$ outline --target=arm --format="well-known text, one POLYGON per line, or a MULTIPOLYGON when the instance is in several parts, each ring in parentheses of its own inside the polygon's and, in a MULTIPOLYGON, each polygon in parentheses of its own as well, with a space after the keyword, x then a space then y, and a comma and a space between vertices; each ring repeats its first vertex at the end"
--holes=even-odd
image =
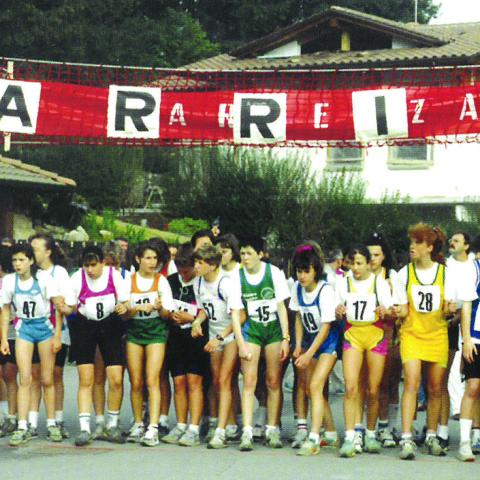
POLYGON ((63 318, 61 313, 57 307, 55 310, 56 323, 55 326, 55 332, 52 344, 52 353, 56 353, 61 349, 62 343, 62 334, 63 318))
POLYGON ((210 352, 208 353, 215 351, 223 340, 229 335, 233 332, 233 324, 234 318, 237 323, 241 323, 241 319, 240 310, 232 310, 231 313, 232 320, 216 338, 210 339, 207 343, 205 347, 205 351, 210 352))
POLYGON ((289 333, 288 316, 286 308, 284 301, 282 301, 277 303, 277 309, 283 338, 282 338, 280 354, 280 360, 283 361, 287 359, 288 357, 290 345, 289 344, 289 333))
POLYGON ((192 323, 192 331, 191 333, 193 338, 197 338, 198 337, 203 336, 202 327, 203 322, 207 319, 207 315, 205 311, 202 309, 200 309, 195 319, 192 323))
POLYGON ((307 368, 315 353, 316 353, 328 336, 330 331, 330 323, 322 323, 321 327, 312 344, 306 352, 299 356, 295 363, 297 367, 302 369, 307 368))
POLYGON ((295 349, 292 356, 296 359, 297 358, 301 355, 302 347, 301 348, 303 336, 303 327, 301 319, 301 314, 298 312, 296 312, 295 323, 295 349))
MULTIPOLYGON (((242 327, 241 329, 242 320, 241 316, 232 315, 232 321, 231 325, 232 325, 233 332, 235 336, 239 352, 239 357, 244 360, 249 360, 252 358, 252 354, 249 349, 246 343, 242 333, 242 327)), ((243 310, 239 311, 243 313, 243 310)))
POLYGON ((11 304, 3 304, 1 312, 1 335, 0 352, 5 355, 9 355, 10 351, 8 343, 8 330, 10 319, 10 312, 11 304))
POLYGON ((462 352, 465 359, 468 363, 472 363, 474 359, 474 355, 477 353, 477 349, 476 345, 472 341, 470 333, 471 315, 471 301, 465 301, 463 304, 461 314, 461 326, 463 341, 463 345, 462 352))

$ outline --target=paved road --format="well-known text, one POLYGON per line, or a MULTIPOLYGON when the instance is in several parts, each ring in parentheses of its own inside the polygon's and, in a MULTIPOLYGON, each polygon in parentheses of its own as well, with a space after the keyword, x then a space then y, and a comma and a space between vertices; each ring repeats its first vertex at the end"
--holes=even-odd
MULTIPOLYGON (((446 458, 436 458, 420 454, 415 462, 399 461, 397 450, 385 450, 379 455, 360 455, 352 459, 340 459, 334 451, 323 450, 319 456, 308 458, 297 457, 291 448, 273 451, 259 445, 252 453, 241 453, 234 447, 218 451, 207 450, 204 446, 192 448, 164 445, 154 448, 147 448, 136 445, 114 445, 103 442, 95 442, 87 448, 75 448, 71 440, 58 444, 52 444, 41 439, 31 441, 28 446, 17 448, 8 448, 6 439, 0 439, 0 480, 106 479, 110 480, 125 479, 140 480, 153 478, 174 480, 179 479, 200 480, 204 479, 229 478, 237 480, 255 480, 310 479, 317 477, 323 480, 374 480, 407 479, 450 480, 458 478, 480 478, 480 457, 475 464, 462 464, 453 457, 458 441, 458 422, 450 422, 453 450, 446 458)), ((78 431, 75 401, 77 382, 75 367, 66 367, 66 424, 73 435, 78 431)), ((282 422, 286 430, 291 430, 293 425, 291 405, 287 396, 282 422)), ((338 427, 342 429, 342 397, 333 397, 332 402, 335 417, 338 421, 338 427)), ((124 401, 121 420, 124 426, 128 426, 131 416, 128 401, 124 401)), ((424 421, 424 414, 420 414, 420 423, 424 421)), ((126 379, 126 392, 129 384, 126 379)), ((44 423, 42 415, 39 422, 44 423)))

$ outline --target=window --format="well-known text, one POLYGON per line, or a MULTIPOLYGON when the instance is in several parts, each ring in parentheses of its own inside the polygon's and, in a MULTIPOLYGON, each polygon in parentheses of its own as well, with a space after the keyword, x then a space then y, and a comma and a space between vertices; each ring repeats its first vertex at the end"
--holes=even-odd
POLYGON ((350 148, 346 148, 328 147, 327 152, 327 157, 326 170, 333 171, 347 170, 348 171, 359 171, 363 169, 366 149, 354 147, 350 148))
POLYGON ((389 147, 388 167, 391 169, 429 169, 433 164, 433 149, 431 145, 424 144, 426 145, 415 145, 395 146, 389 147))

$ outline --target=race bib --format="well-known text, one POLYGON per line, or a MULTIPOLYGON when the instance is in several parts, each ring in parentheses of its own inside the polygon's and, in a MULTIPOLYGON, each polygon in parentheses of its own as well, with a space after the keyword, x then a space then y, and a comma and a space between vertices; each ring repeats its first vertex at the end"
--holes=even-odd
POLYGON ((376 308, 376 294, 356 294, 350 293, 347 295, 346 306, 347 311, 346 316, 348 322, 357 322, 374 323, 376 320, 376 316, 375 312, 376 308))
POLYGON ((190 314, 195 317, 197 317, 196 316, 198 312, 198 307, 195 305, 175 299, 174 301, 176 308, 178 311, 182 311, 190 314))
POLYGON ((85 302, 85 310, 87 319, 91 320, 100 321, 104 319, 110 315, 114 312, 116 302, 114 294, 107 294, 109 295, 91 297, 87 298, 85 302))
POLYGON ((426 286, 422 285, 412 285, 412 296, 415 310, 420 313, 427 313, 439 311, 441 306, 441 293, 439 285, 430 285, 426 286))
MULTIPOLYGON (((157 292, 149 292, 147 293, 132 293, 130 302, 132 307, 133 307, 145 304, 154 304, 158 296, 157 292)), ((138 312, 134 318, 139 319, 143 319, 158 318, 160 313, 156 310, 151 311, 150 313, 144 312, 138 312)))
POLYGON ((247 306, 248 313, 249 317, 258 322, 263 323, 267 323, 271 321, 277 320, 277 303, 274 298, 269 300, 256 300, 248 301, 247 306))
POLYGON ((49 310, 46 310, 44 301, 42 295, 38 294, 36 295, 16 294, 15 296, 16 316, 24 320, 29 320, 31 319, 49 317, 50 315, 49 310))
POLYGON ((310 306, 306 307, 301 307, 300 311, 303 325, 305 329, 308 333, 316 333, 319 331, 319 327, 321 320, 319 309, 317 306, 310 306))

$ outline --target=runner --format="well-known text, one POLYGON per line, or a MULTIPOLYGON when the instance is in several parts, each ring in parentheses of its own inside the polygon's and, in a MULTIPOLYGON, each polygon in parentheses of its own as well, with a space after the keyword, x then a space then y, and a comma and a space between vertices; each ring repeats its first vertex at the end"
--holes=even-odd
POLYGON ((218 398, 218 425, 212 438, 208 444, 208 448, 217 449, 227 447, 225 430, 232 405, 232 377, 238 357, 238 352, 232 328, 232 320, 240 325, 240 312, 243 308, 238 281, 233 280, 220 272, 220 267, 222 255, 218 249, 212 246, 203 246, 194 253, 196 278, 194 282, 194 289, 197 305, 203 305, 192 324, 192 336, 195 338, 203 335, 201 325, 208 317, 209 327, 209 340, 205 346, 205 350, 210 354, 210 364, 213 384, 218 398))
POLYGON ((455 293, 449 273, 443 264, 444 260, 441 252, 446 238, 441 229, 420 223, 410 227, 408 233, 410 240, 410 256, 411 262, 398 272, 395 293, 397 305, 393 308, 402 323, 400 329, 400 349, 404 375, 404 388, 402 398, 402 435, 400 459, 415 459, 416 447, 412 437, 412 426, 417 404, 417 395, 421 379, 422 365, 426 368, 428 389, 427 426, 425 447, 428 453, 437 456, 442 456, 446 454, 436 435, 440 415, 442 387, 448 361, 448 328, 446 317, 455 313, 457 305, 453 301, 455 293))
POLYGON ((175 309, 171 319, 171 324, 167 348, 167 364, 173 378, 174 388, 174 398, 177 421, 176 426, 165 436, 161 440, 165 443, 186 446, 195 446, 204 405, 203 379, 208 366, 208 355, 204 350, 205 340, 203 336, 192 338, 192 323, 197 315, 198 310, 193 287, 195 276, 193 250, 190 244, 186 243, 178 248, 175 261, 178 272, 168 277, 174 299, 175 309), (189 413, 191 418, 187 430, 187 425, 189 413))
MULTIPOLYGON (((293 355, 296 367, 307 375, 300 375, 298 381, 306 384, 306 389, 311 401, 311 408, 312 426, 309 436, 302 444, 298 454, 302 456, 317 455, 320 451, 320 431, 328 401, 324 393, 330 373, 336 363, 336 353, 340 332, 340 326, 335 320, 335 293, 333 287, 322 280, 323 272, 323 262, 311 245, 300 245, 295 251, 293 259, 293 266, 297 279, 291 291, 291 296, 289 308, 296 313, 295 337, 296 343, 293 355)), ((337 438, 336 431, 328 431, 325 436, 335 442, 337 438)))
POLYGON ((127 317, 131 319, 127 322, 127 357, 131 388, 131 399, 134 423, 129 433, 128 441, 139 442, 145 446, 155 446, 159 444, 158 429, 161 396, 160 389, 160 373, 165 359, 165 347, 168 335, 168 321, 171 316, 171 311, 175 310, 170 286, 164 276, 156 272, 158 261, 158 253, 150 243, 146 242, 138 246, 135 259, 139 266, 138 271, 131 275, 130 302, 127 317), (142 417, 143 396, 144 376, 148 391, 149 413, 149 424, 146 432, 142 417))
POLYGON ((30 399, 32 360, 34 345, 38 344, 42 383, 44 389, 47 418, 47 438, 54 442, 62 442, 62 435, 55 422, 55 399, 54 372, 55 354, 61 349, 61 333, 62 323, 61 314, 65 307, 59 293, 58 285, 47 272, 35 272, 33 250, 29 244, 17 244, 12 249, 12 262, 15 273, 9 274, 3 280, 0 302, 2 310, 2 330, 0 352, 5 355, 9 355, 8 332, 12 304, 15 310, 17 338, 15 344, 15 352, 19 375, 19 383, 17 395, 18 415, 18 428, 12 435, 9 442, 10 446, 18 446, 26 443, 31 439, 28 429, 27 418, 30 399), (57 308, 55 327, 50 320, 50 301, 54 302, 57 308))
POLYGON ((283 363, 288 357, 290 341, 287 312, 284 302, 290 296, 285 276, 277 267, 261 261, 264 251, 264 242, 260 237, 240 240, 240 252, 243 265, 240 271, 242 298, 247 314, 247 319, 243 326, 234 317, 233 325, 239 351, 243 376, 242 406, 243 430, 240 447, 241 452, 253 450, 253 430, 252 432, 255 387, 257 383, 257 374, 260 355, 264 348, 266 361, 267 407, 266 444, 273 449, 283 447, 280 436, 279 423, 282 401, 281 380, 283 363))
POLYGON ((73 274, 71 280, 75 297, 78 301, 78 309, 77 318, 70 323, 72 346, 72 354, 77 364, 79 379, 78 406, 79 410, 80 432, 75 441, 75 446, 84 446, 92 442, 90 426, 90 411, 94 378, 95 351, 98 345, 105 365, 109 385, 108 396, 108 417, 106 425, 108 440, 115 443, 124 443, 125 440, 119 427, 119 416, 123 393, 123 375, 124 353, 122 346, 122 336, 124 331, 120 315, 125 315, 128 310, 129 293, 127 284, 113 267, 105 267, 102 249, 96 246, 87 246, 82 253, 82 268, 73 274))

